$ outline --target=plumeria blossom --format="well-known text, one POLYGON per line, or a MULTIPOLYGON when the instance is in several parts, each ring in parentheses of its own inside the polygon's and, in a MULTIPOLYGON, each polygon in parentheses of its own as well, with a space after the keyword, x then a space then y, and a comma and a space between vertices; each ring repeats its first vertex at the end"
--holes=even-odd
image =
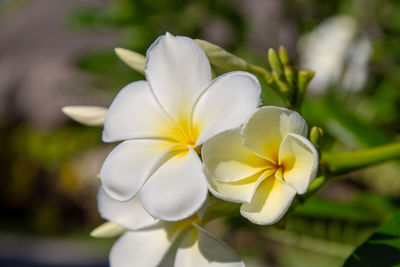
POLYGON ((372 50, 372 46, 370 41, 366 35, 361 33, 356 21, 353 17, 346 15, 339 15, 327 19, 311 32, 301 37, 299 41, 299 49, 302 65, 305 67, 316 70, 316 74, 310 85, 309 91, 315 94, 319 94, 324 93, 329 86, 333 84, 340 84, 345 89, 356 92, 362 89, 366 82, 368 74, 368 62, 370 58, 372 50))
POLYGON ((258 109, 242 127, 225 131, 213 137, 204 144, 202 154, 210 190, 215 196, 228 201, 242 203, 240 213, 255 224, 271 224, 277 222, 285 214, 296 194, 302 194, 306 192, 309 185, 316 175, 318 164, 318 153, 310 141, 305 137, 308 131, 306 121, 297 113, 284 108, 268 106, 258 109))
POLYGON ((156 218, 171 221, 181 220, 194 214, 204 202, 208 193, 206 180, 204 176, 202 163, 197 152, 203 143, 217 133, 240 126, 257 107, 261 90, 257 79, 251 74, 244 72, 230 72, 212 81, 210 65, 206 55, 196 42, 189 38, 180 36, 173 36, 168 33, 156 40, 147 51, 145 67, 146 81, 137 81, 129 84, 120 91, 113 101, 106 114, 104 121, 103 141, 108 142, 122 141, 107 157, 100 171, 100 178, 105 191, 115 200, 128 201, 138 194, 146 211, 156 218))
POLYGON ((199 215, 195 214, 190 217, 178 222, 168 222, 155 219, 144 210, 137 196, 125 202, 118 201, 110 197, 106 194, 104 189, 101 186, 98 193, 98 208, 102 217, 115 223, 127 229, 117 241, 112 248, 109 257, 110 265, 120 267, 148 267, 157 266, 162 260, 172 245, 176 244, 178 247, 175 259, 174 267, 185 267, 189 266, 198 267, 208 266, 215 267, 243 267, 244 264, 238 255, 224 243, 215 237, 198 224, 200 220, 199 215))

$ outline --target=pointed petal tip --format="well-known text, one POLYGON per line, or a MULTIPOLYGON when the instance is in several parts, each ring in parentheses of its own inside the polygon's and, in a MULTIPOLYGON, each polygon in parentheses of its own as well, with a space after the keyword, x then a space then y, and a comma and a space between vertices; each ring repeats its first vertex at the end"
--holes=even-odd
POLYGON ((115 53, 117 54, 125 49, 120 47, 115 47, 114 50, 115 53))
POLYGON ((99 126, 103 125, 104 120, 107 110, 108 109, 103 107, 97 106, 80 106, 76 105, 78 106, 64 106, 61 110, 65 115, 74 120, 85 125, 92 126, 99 126))
POLYGON ((171 34, 171 33, 167 31, 165 34, 166 39, 167 38, 171 38, 175 36, 171 34))

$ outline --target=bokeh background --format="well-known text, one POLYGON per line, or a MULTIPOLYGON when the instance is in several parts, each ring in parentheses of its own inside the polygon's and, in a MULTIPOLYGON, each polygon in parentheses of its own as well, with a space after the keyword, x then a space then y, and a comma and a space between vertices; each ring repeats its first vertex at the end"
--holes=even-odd
MULTIPOLYGON (((165 32, 208 40, 255 64, 266 67, 266 49, 285 45, 295 64, 314 69, 317 73, 302 111, 310 126, 320 126, 325 130, 323 150, 340 151, 370 147, 399 140, 400 122, 400 3, 396 0, 246 0, 163 1, 159 0, 0 0, 0 253, 0 266, 107 266, 108 252, 115 240, 94 239, 89 236, 91 229, 102 223, 96 208, 97 174, 103 161, 113 145, 101 143, 101 127, 86 127, 73 122, 61 113, 61 106, 79 104, 108 106, 117 92, 128 82, 145 78, 120 62, 113 51, 113 47, 124 47, 144 54, 147 48, 157 37, 165 32)), ((249 266, 340 266, 353 250, 398 209, 400 204, 400 160, 389 162, 337 178, 331 181, 311 199, 297 207, 285 230, 252 225, 239 217, 215 221, 207 227, 238 251, 249 266)), ((263 104, 283 105, 272 90, 263 85, 263 104)), ((163 265, 168 266, 173 261, 170 257, 163 265)))

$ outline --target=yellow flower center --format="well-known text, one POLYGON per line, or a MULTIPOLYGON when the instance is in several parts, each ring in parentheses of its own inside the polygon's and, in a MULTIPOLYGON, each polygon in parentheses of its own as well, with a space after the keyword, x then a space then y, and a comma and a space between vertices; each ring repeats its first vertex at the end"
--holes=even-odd
POLYGON ((268 177, 270 177, 272 176, 281 181, 284 181, 284 177, 283 176, 285 168, 284 164, 279 164, 277 159, 276 159, 272 161, 266 160, 266 164, 264 173, 269 174, 268 177))
POLYGON ((200 128, 198 125, 194 125, 189 122, 188 116, 183 116, 183 119, 176 120, 171 123, 160 123, 159 128, 160 126, 159 132, 170 136, 172 142, 175 143, 189 146, 194 147, 198 138, 200 134, 200 128))

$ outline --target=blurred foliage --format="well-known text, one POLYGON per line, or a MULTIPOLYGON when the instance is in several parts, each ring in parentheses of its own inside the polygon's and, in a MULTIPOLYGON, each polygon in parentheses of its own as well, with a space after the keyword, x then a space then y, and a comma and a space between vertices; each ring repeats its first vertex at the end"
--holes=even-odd
MULTIPOLYGON (((332 85, 325 95, 317 96, 308 96, 301 110, 310 127, 319 126, 325 131, 321 151, 342 151, 385 144, 399 139, 400 123, 400 2, 396 0, 343 0, 339 1, 295 0, 285 0, 278 12, 283 15, 282 21, 290 21, 296 38, 313 29, 325 19, 338 14, 348 14, 356 18, 362 30, 372 40, 373 50, 367 83, 364 89, 357 93, 346 92, 338 85, 332 85)), ((313 266, 311 261, 324 262, 326 266, 339 264, 380 225, 398 210, 400 202, 399 160, 392 163, 374 167, 345 176, 338 181, 332 181, 312 198, 296 207, 285 229, 256 226, 239 217, 233 217, 226 220, 229 235, 238 239, 225 238, 244 254, 256 254, 268 263, 289 266, 313 266), (247 246, 240 246, 244 226, 252 230, 244 236, 255 242, 247 246)), ((95 189, 97 181, 88 189, 80 185, 75 162, 80 160, 80 155, 92 151, 98 155, 97 148, 101 146, 101 129, 79 126, 72 122, 49 132, 45 132, 26 126, 26 122, 7 120, 0 123, 2 149, 0 171, 3 177, 0 183, 2 216, 1 220, 7 229, 45 234, 59 234, 77 227, 99 224, 95 204, 95 189)), ((199 1, 172 0, 168 1, 133 0, 115 0, 109 2, 109 9, 82 8, 71 14, 68 23, 73 30, 108 31, 118 32, 122 38, 119 46, 144 54, 149 45, 160 35, 168 32, 207 40, 209 23, 217 19, 224 22, 229 30, 225 36, 221 36, 219 45, 254 64, 266 67, 267 46, 263 54, 258 54, 249 40, 251 36, 249 17, 241 10, 238 1, 209 0, 199 1)), ((112 50, 89 53, 82 56, 76 64, 79 69, 93 76, 94 86, 113 95, 129 82, 145 78, 119 61, 112 50)), ((278 95, 263 82, 263 104, 283 105, 278 95)), ((221 75, 222 70, 215 67, 214 72, 221 75)), ((288 54, 297 55, 293 49, 288 54)))
POLYGON ((381 227, 359 247, 357 248, 345 262, 344 266, 398 266, 400 263, 400 213, 396 213, 392 218, 381 227))

